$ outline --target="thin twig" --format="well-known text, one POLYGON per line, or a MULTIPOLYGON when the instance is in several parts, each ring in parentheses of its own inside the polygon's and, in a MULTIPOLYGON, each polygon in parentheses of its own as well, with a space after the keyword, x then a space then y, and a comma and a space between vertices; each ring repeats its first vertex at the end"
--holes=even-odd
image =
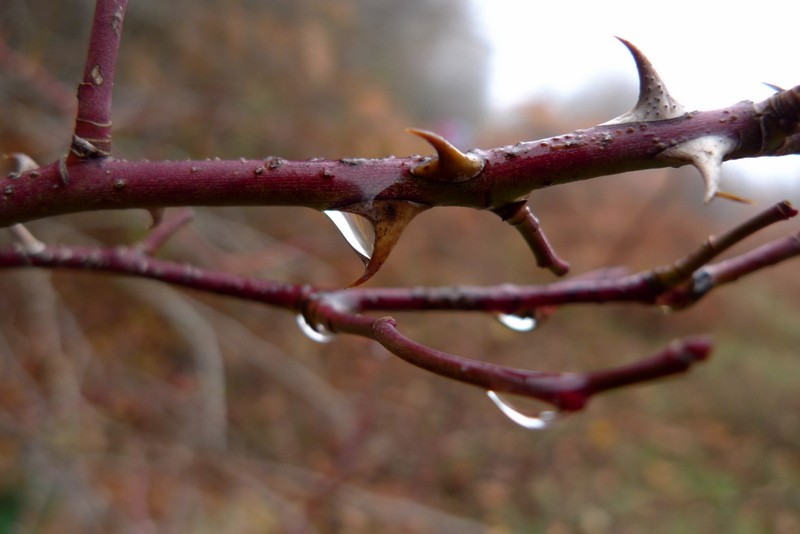
POLYGON ((117 58, 127 3, 127 0, 98 0, 96 3, 83 79, 78 88, 78 105, 72 146, 68 158, 68 163, 74 163, 84 159, 109 156, 111 149, 111 129, 112 123, 111 110, 112 98, 117 58))

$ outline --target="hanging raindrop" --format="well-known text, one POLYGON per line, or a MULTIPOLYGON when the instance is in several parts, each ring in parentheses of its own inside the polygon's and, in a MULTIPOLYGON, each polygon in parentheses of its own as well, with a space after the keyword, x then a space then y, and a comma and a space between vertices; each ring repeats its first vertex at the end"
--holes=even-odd
POLYGON ((524 316, 512 314, 496 314, 495 317, 501 324, 514 331, 519 332, 526 332, 533 331, 537 325, 537 320, 531 316, 524 316))
POLYGON ((365 263, 369 261, 372 256, 374 250, 375 234, 372 223, 364 217, 353 213, 331 210, 327 210, 323 212, 329 217, 339 230, 348 243, 365 263))
POLYGON ((318 343, 327 343, 333 340, 336 334, 327 330, 321 325, 315 327, 309 324, 304 315, 301 313, 296 316, 297 323, 303 333, 310 339, 318 343))
POLYGON ((529 416, 520 412, 501 399, 495 392, 490 390, 486 394, 502 412, 515 423, 527 429, 540 430, 550 427, 559 417, 559 413, 555 411, 543 411, 535 416, 529 416))

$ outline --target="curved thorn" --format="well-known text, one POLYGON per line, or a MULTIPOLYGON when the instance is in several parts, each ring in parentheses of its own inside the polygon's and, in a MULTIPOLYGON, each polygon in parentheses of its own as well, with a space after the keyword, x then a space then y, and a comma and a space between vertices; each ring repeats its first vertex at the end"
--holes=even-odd
POLYGON ((709 135, 687 141, 666 149, 658 154, 659 158, 671 159, 683 163, 690 163, 698 169, 705 184, 704 202, 708 203, 716 196, 733 200, 745 200, 740 197, 727 193, 721 193, 718 189, 721 173, 721 165, 726 155, 736 148, 736 142, 728 137, 716 135, 709 135))
POLYGON ((167 208, 161 207, 156 208, 146 208, 151 217, 151 222, 150 229, 157 227, 163 220, 167 208))
POLYGON ((407 127, 406 132, 422 138, 431 144, 437 152, 437 158, 431 159, 410 170, 412 175, 441 182, 459 182, 468 180, 478 175, 482 170, 485 164, 484 160, 473 154, 465 154, 441 136, 429 131, 407 127))
POLYGON ((23 173, 34 170, 39 168, 38 163, 26 154, 19 152, 15 152, 13 153, 3 155, 4 159, 12 160, 14 165, 14 172, 19 173, 23 173))
POLYGON ((366 264, 362 276, 349 286, 353 287, 362 284, 376 274, 387 259, 408 223, 417 215, 426 210, 429 206, 403 201, 375 201, 344 207, 341 211, 362 216, 371 224, 374 236, 374 242, 371 247, 367 247, 363 250, 370 252, 369 257, 356 251, 366 264))
MULTIPOLYGON (((21 245, 27 254, 37 254, 43 251, 46 247, 44 243, 40 241, 20 222, 9 227, 10 232, 21 245)), ((38 163, 29 156, 20 152, 16 152, 3 155, 4 159, 12 160, 14 167, 13 172, 18 175, 27 172, 32 171, 39 168, 38 163)))
POLYGON ((670 95, 664 83, 651 63, 642 52, 627 40, 617 37, 620 42, 627 47, 634 59, 639 77, 639 96, 636 104, 632 110, 603 124, 614 124, 662 120, 674 118, 684 115, 686 112, 684 107, 670 95))

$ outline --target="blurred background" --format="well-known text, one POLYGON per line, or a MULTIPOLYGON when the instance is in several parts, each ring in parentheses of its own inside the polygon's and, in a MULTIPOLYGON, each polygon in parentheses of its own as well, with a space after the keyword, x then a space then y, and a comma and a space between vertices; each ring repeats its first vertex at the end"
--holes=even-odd
MULTIPOLYGON (((717 343, 713 358, 685 377, 608 394, 544 432, 525 431, 504 417, 480 390, 424 373, 365 340, 342 337, 321 346, 304 337, 286 312, 143 281, 75 272, 5 270, 0 282, 0 532, 523 532, 568 533, 799 532, 800 523, 800 397, 798 393, 800 290, 797 262, 788 262, 714 294, 692 309, 674 315, 634 306, 565 307, 535 332, 516 334, 485 315, 398 314, 402 331, 433 348, 532 370, 584 370, 620 364, 652 353, 677 336, 711 334, 717 343)), ((454 0, 248 0, 137 0, 129 6, 116 80, 114 155, 126 159, 372 157, 426 152, 430 149, 402 131, 407 125, 433 129, 463 148, 500 146, 591 126, 627 111, 637 99, 634 64, 611 36, 625 32, 614 25, 601 40, 568 25, 580 7, 521 25, 513 2, 483 3, 454 0), (564 56, 555 65, 573 85, 504 93, 500 64, 515 50, 502 40, 509 35, 527 35, 535 52, 517 58, 519 73, 535 71, 540 57, 564 56), (626 69, 597 69, 597 61, 557 42, 546 47, 534 37, 548 24, 584 48, 611 46, 626 69)), ((574 274, 620 264, 637 271, 673 261, 706 239, 753 214, 757 208, 718 201, 702 206, 702 183, 692 167, 631 173, 534 192, 531 203, 558 251, 571 262, 574 274)), ((93 8, 92 1, 4 0, 0 9, 0 152, 25 152, 44 165, 67 152, 93 8)), ((197 208, 194 223, 171 239, 162 256, 252 276, 330 287, 346 286, 360 274, 361 264, 323 214, 303 209, 197 208)), ((416 218, 371 286, 547 283, 520 237, 492 214, 454 208, 433 210, 416 218)), ((129 244, 145 235, 149 217, 145 211, 80 213, 29 224, 40 240, 68 244, 129 244)), ((785 197, 799 203, 791 163, 749 174, 733 164, 724 166, 723 189, 756 200, 761 208, 785 197)), ((753 58, 740 58, 742 72, 782 49, 753 35, 753 58)), ((694 60, 726 56, 700 32, 679 35, 696 44, 694 60)), ((747 241, 748 247, 797 229, 790 223, 747 241)), ((694 85, 728 85, 717 72, 694 85)), ((535 413, 543 407, 513 399, 521 409, 535 413)), ((730 23, 720 16, 705 25, 730 23)), ((794 85, 797 80, 758 80, 794 85)))

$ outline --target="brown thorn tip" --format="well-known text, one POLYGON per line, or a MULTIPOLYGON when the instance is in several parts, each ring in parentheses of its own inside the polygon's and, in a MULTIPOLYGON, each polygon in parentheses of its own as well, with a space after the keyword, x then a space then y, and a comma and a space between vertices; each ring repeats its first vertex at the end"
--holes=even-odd
POLYGON ((459 182, 468 180, 478 175, 482 170, 485 164, 484 160, 473 154, 465 154, 441 136, 430 131, 407 127, 406 132, 417 136, 425 140, 433 146, 437 153, 437 158, 428 160, 411 170, 412 175, 432 180, 444 182, 459 182))
POLYGON ((429 208, 429 206, 402 201, 377 201, 347 207, 348 212, 362 216, 371 224, 374 235, 374 241, 371 252, 366 261, 365 269, 361 277, 348 287, 354 287, 362 284, 374 276, 384 264, 406 227, 415 216, 429 208))
POLYGON ((776 92, 781 92, 785 90, 785 89, 777 85, 766 82, 762 82, 762 84, 772 89, 776 92))
POLYGON ((737 202, 750 205, 754 205, 755 201, 747 198, 736 195, 732 193, 717 190, 713 196, 717 197, 737 202))

